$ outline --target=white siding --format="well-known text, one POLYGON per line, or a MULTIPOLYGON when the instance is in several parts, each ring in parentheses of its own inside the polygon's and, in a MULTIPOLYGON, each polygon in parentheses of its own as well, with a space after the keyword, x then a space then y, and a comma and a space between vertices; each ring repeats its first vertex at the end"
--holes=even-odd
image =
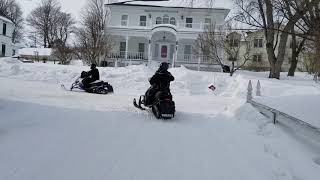
POLYGON ((13 47, 12 42, 12 35, 14 27, 13 23, 8 21, 4 18, 0 18, 0 57, 2 54, 2 45, 6 45, 5 56, 12 56, 12 51, 13 47), (3 35, 3 26, 4 22, 6 25, 6 35, 3 35))

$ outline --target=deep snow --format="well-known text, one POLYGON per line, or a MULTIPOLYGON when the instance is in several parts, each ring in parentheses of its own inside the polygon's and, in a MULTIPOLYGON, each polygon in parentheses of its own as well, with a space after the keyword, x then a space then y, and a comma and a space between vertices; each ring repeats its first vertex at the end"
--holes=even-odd
POLYGON ((108 81, 114 86, 115 94, 103 96, 62 90, 60 84, 70 85, 80 72, 89 68, 82 66, 64 66, 48 64, 23 64, 11 59, 0 59, 0 179, 16 180, 57 179, 63 180, 78 179, 135 179, 139 180, 148 179, 224 179, 228 180, 237 179, 293 179, 314 180, 320 176, 320 146, 303 142, 279 126, 275 126, 244 101, 248 79, 261 81, 264 98, 281 96, 308 95, 319 95, 319 87, 314 85, 310 77, 300 73, 296 78, 281 81, 265 79, 266 73, 239 72, 232 78, 226 74, 190 71, 184 68, 169 69, 177 79, 172 85, 172 91, 177 108, 176 118, 171 121, 156 120, 150 112, 142 112, 132 107, 132 99, 143 93, 148 87, 147 79, 155 70, 142 66, 133 66, 122 68, 100 68, 102 79, 108 81), (213 83, 218 87, 214 93, 206 87, 213 83))

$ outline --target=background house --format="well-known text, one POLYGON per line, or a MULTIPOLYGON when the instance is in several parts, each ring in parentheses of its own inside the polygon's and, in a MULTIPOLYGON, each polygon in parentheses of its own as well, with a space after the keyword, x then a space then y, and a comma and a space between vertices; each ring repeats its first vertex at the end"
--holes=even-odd
MULTIPOLYGON (((233 41, 236 41, 240 43, 234 44, 234 46, 239 46, 240 50, 239 55, 237 61, 235 61, 235 65, 238 66, 242 65, 245 60, 243 57, 247 50, 249 50, 249 54, 250 58, 243 67, 243 69, 253 70, 260 71, 266 71, 270 70, 270 66, 266 49, 266 41, 263 30, 255 30, 257 31, 244 32, 245 35, 241 35, 242 32, 237 32, 235 31, 228 34, 227 37, 232 35, 233 41), (250 47, 249 49, 245 48, 248 44, 250 47), (234 36, 233 34, 238 34, 238 36, 234 36)), ((292 38, 289 34, 286 50, 285 59, 282 66, 282 71, 288 71, 290 67, 292 49, 291 48, 292 38)), ((298 65, 298 69, 303 69, 303 54, 298 58, 299 62, 298 65)), ((230 65, 231 63, 226 56, 224 63, 230 65)), ((275 51, 276 55, 278 51, 277 46, 275 51)))
POLYGON ((0 57, 11 56, 12 56, 14 52, 13 53, 12 35, 14 29, 14 25, 13 22, 6 18, 2 16, 0 16, 0 57))

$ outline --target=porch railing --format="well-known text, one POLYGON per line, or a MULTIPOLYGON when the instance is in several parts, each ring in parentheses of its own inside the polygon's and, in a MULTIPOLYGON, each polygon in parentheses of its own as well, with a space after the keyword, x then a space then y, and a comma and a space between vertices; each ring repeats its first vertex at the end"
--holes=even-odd
MULTIPOLYGON (((126 53, 125 51, 121 51, 119 52, 111 52, 108 57, 109 59, 126 60, 142 61, 146 61, 148 60, 148 56, 147 53, 143 52, 128 52, 127 55, 127 59, 126 57, 126 53)), ((179 63, 194 64, 214 64, 210 58, 206 56, 191 54, 178 54, 177 58, 175 61, 179 63)), ((156 57, 151 58, 154 60, 158 60, 158 58, 156 57)))
POLYGON ((148 57, 146 53, 144 52, 127 52, 127 56, 126 58, 126 53, 125 51, 121 51, 119 52, 111 52, 108 57, 111 59, 123 59, 140 60, 148 60, 148 57))

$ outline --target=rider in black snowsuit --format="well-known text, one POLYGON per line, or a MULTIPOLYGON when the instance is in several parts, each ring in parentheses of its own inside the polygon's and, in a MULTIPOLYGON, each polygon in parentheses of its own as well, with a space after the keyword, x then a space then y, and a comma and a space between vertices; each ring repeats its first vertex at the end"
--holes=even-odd
POLYGON ((151 86, 147 91, 145 95, 145 105, 150 105, 154 103, 156 93, 159 91, 165 91, 170 92, 170 82, 173 81, 174 81, 174 77, 172 76, 170 72, 167 71, 169 67, 168 63, 164 62, 162 63, 161 63, 159 68, 156 72, 149 80, 151 86))
POLYGON ((90 83, 91 83, 100 79, 99 70, 97 69, 95 64, 92 64, 91 66, 91 70, 87 72, 87 77, 82 80, 82 84, 83 84, 85 88, 89 88, 90 87, 90 83))

